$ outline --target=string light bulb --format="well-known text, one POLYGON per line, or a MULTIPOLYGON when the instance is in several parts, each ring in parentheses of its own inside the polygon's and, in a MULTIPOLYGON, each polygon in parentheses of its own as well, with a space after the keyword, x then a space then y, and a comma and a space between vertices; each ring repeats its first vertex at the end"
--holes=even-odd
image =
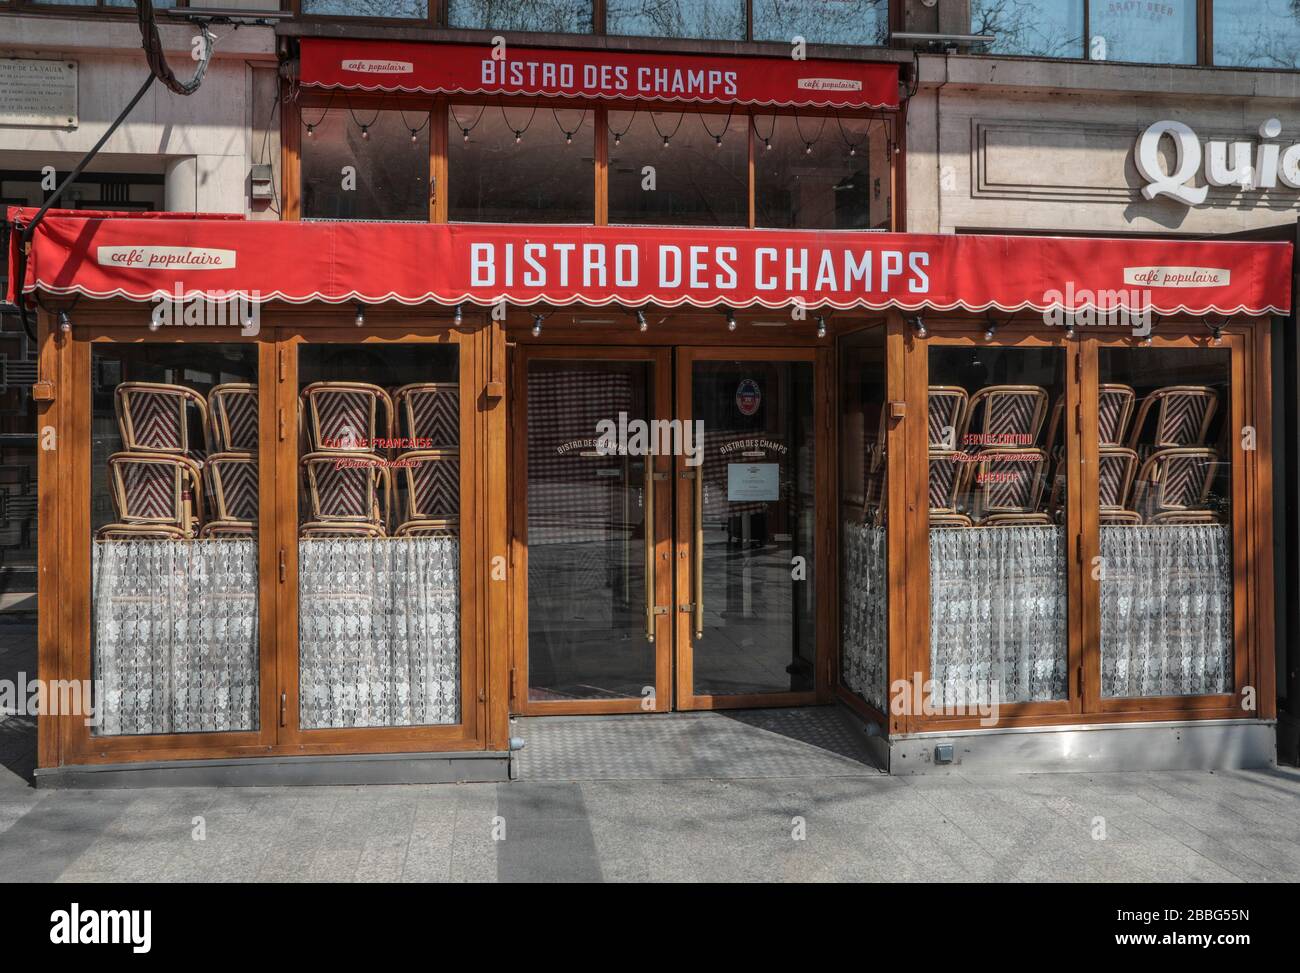
POLYGON ((812 152, 812 143, 805 143, 805 154, 809 156, 812 152))
POLYGON ((540 314, 534 314, 534 321, 532 329, 532 335, 535 337, 539 337, 542 332, 542 328, 543 316, 540 314))
POLYGON ((722 147, 722 137, 723 136, 719 135, 714 136, 715 140, 715 147, 719 149, 722 147))
POLYGON ((818 339, 826 337, 827 330, 824 316, 820 315, 817 318, 817 328, 816 332, 818 339))
POLYGON ((368 141, 369 137, 368 125, 361 125, 361 138, 368 141))
POLYGON ((567 145, 572 145, 572 133, 565 131, 565 141, 567 145))
POLYGON ((418 131, 415 129, 411 129, 410 141, 415 144, 418 140, 418 131))
POLYGON ((648 323, 645 315, 643 311, 638 309, 636 312, 636 318, 640 332, 645 333, 648 329, 648 323))
POLYGON ((666 135, 663 139, 662 147, 666 149, 670 147, 670 139, 666 135))
POLYGON ((614 137, 614 144, 616 147, 621 145, 621 133, 616 133, 614 137))
POLYGON ((726 313, 727 328, 729 332, 734 332, 736 329, 736 320, 734 314, 734 312, 729 309, 726 313))
POLYGON ((62 310, 58 312, 57 318, 60 331, 66 333, 71 332, 71 327, 70 316, 66 310, 62 310))
POLYGON ((365 312, 364 305, 358 302, 356 305, 356 309, 354 321, 356 327, 363 327, 365 324, 365 312))
POLYGON ((306 127, 306 133, 309 138, 314 137, 314 124, 308 124, 306 127))
POLYGON ((460 326, 463 321, 462 305, 458 303, 454 308, 453 317, 453 322, 454 326, 460 326))
POLYGON ((470 135, 470 129, 464 127, 462 130, 463 142, 468 142, 470 135))
POLYGON ((515 144, 520 144, 522 140, 522 130, 514 130, 515 140, 515 144))
POLYGON ((765 150, 770 151, 772 147, 770 138, 763 138, 765 150))

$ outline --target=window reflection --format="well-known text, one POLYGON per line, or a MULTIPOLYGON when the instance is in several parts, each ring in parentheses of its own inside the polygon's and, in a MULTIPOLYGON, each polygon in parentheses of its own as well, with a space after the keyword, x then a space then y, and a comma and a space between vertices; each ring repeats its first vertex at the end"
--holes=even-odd
POLYGON ((1197 0, 1160 0, 1156 3, 1145 0, 1093 0, 1090 6, 1090 55, 1092 59, 1167 64, 1194 64, 1197 59, 1197 0))
POLYGON ((990 53, 1045 57, 1079 58, 1085 56, 1084 31, 1084 0, 971 0, 971 34, 994 34, 995 40, 985 49, 990 53))
POLYGON ((412 112, 338 109, 318 110, 303 108, 301 145, 302 213, 307 219, 428 221, 429 126, 426 112, 412 112))
POLYGON ((1291 0, 1215 0, 1213 7, 1213 60, 1216 65, 1285 69, 1300 67, 1300 5, 1291 0))
POLYGON ((454 104, 448 116, 449 218, 453 221, 486 222, 587 223, 594 222, 594 111, 540 107, 454 104))
POLYGON ((319 15, 382 18, 414 18, 425 19, 428 15, 428 7, 427 0, 302 0, 301 11, 304 15, 319 15))
POLYGON ((747 116, 701 113, 610 111, 608 116, 609 186, 609 223, 739 226, 748 224, 748 167, 747 116))
POLYGON ((755 40, 788 41, 796 35, 804 37, 810 43, 867 45, 885 45, 888 41, 888 0, 753 0, 753 36, 755 40))
POLYGON ((448 0, 448 26, 455 28, 523 31, 558 33, 590 33, 593 29, 593 10, 591 0, 448 0))
POLYGON ((726 39, 744 40, 746 32, 746 13, 744 0, 608 0, 606 7, 606 29, 608 33, 655 37, 726 39))
POLYGON ((882 120, 804 116, 755 116, 755 197, 757 226, 808 229, 855 229, 888 228, 890 212, 888 129, 882 120))

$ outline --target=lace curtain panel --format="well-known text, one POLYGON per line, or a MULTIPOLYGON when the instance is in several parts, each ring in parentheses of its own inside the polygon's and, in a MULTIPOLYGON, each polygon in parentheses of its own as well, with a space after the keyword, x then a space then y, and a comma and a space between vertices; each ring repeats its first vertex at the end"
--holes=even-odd
POLYGON ((92 732, 103 736, 257 730, 259 681, 257 548, 254 539, 178 540, 96 541, 92 547, 93 678, 97 681, 98 726, 92 732))
POLYGON ((1064 528, 1059 526, 1009 526, 999 527, 930 530, 931 620, 931 677, 934 683, 934 706, 948 708, 997 703, 1058 700, 1067 696, 1067 592, 1064 528))
POLYGON ((454 537, 406 537, 373 539, 347 538, 303 540, 299 543, 301 724, 305 728, 408 726, 452 724, 460 722, 459 543, 454 537))
POLYGON ((1101 633, 1102 691, 1105 697, 1137 697, 1227 693, 1233 690, 1232 560, 1230 528, 1223 524, 1101 527, 1101 633))
POLYGON ((887 630, 888 612, 886 531, 884 527, 873 527, 847 521, 843 527, 842 626, 842 678, 844 685, 883 712, 887 712, 887 630))

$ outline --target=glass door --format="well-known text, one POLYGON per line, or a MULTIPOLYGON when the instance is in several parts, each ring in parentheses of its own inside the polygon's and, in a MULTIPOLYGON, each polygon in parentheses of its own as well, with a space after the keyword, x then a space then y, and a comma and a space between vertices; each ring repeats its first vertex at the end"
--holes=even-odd
POLYGON ((819 688, 817 590, 816 513, 828 476, 819 471, 816 438, 818 402, 815 394, 816 352, 810 349, 683 349, 678 352, 677 418, 691 431, 692 451, 675 457, 677 580, 677 706, 682 709, 790 705, 814 702, 819 688))
POLYGON ((671 467, 673 450, 681 447, 680 425, 662 417, 670 402, 668 352, 660 349, 592 349, 547 347, 521 349, 517 363, 515 417, 516 551, 525 562, 516 596, 522 601, 516 644, 526 646, 514 686, 514 708, 525 713, 608 713, 671 709, 671 467))

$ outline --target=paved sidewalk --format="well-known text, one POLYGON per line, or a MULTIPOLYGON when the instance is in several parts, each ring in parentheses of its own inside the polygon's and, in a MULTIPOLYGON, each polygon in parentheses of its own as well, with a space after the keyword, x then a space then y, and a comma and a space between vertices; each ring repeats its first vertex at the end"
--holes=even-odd
MULTIPOLYGON (((794 723, 781 710, 722 717, 656 717, 648 738, 609 722, 610 740, 627 737, 626 746, 603 751, 562 721, 524 721, 520 731, 531 741, 521 766, 525 779, 510 784, 105 791, 35 791, 29 784, 35 744, 30 719, 0 717, 0 881, 723 881, 836 880, 859 881, 1300 881, 1300 770, 889 778, 864 763, 863 751, 831 711, 794 723), (578 747, 582 780, 564 762, 578 747), (719 746, 741 755, 730 763, 717 759, 719 746), (636 753, 649 739, 653 752, 636 753)), ((0 662, 6 674, 34 668, 24 633, 0 621, 0 662)))

